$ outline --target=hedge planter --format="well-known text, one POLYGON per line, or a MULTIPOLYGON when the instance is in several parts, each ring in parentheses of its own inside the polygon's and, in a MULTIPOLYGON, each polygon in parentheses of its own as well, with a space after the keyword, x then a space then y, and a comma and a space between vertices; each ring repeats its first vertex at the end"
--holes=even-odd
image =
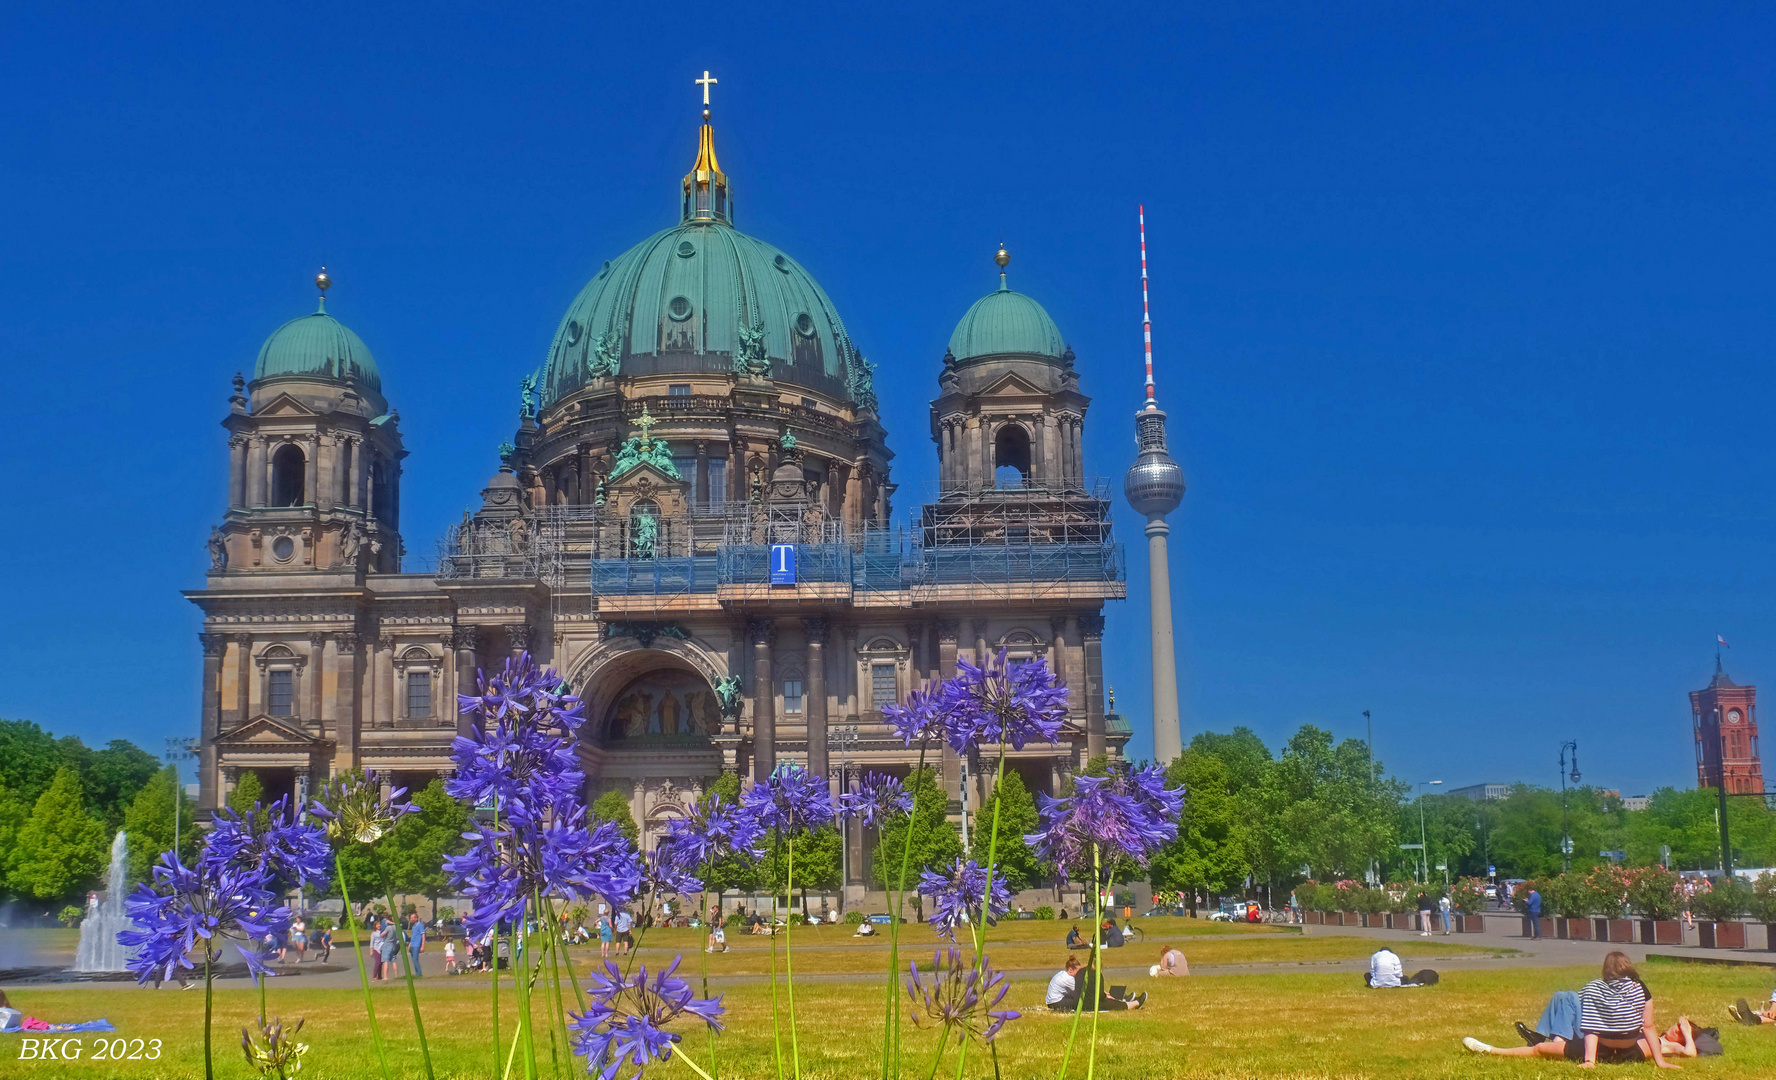
POLYGON ((1697 922, 1701 948, 1741 949, 1745 947, 1746 935, 1744 922, 1697 922))
POLYGON ((1594 928, 1595 940, 1613 943, 1633 943, 1634 939, 1632 920, 1622 919, 1594 918, 1594 928))
POLYGON ((1358 927, 1362 925, 1363 916, 1356 912, 1341 912, 1342 925, 1352 927, 1358 927))
POLYGON ((1456 916, 1456 927, 1458 933, 1484 933, 1484 916, 1473 914, 1461 914, 1456 916))
POLYGON ((1776 924, 1762 924, 1765 932, 1766 944, 1766 950, 1776 952, 1776 924))
POLYGON ((1316 911, 1305 911, 1303 915, 1305 925, 1324 925, 1324 913, 1316 911))
POLYGON ((1588 918, 1563 918, 1556 918, 1556 935, 1559 939, 1588 941, 1593 939, 1593 928, 1591 922, 1588 918))
POLYGON ((1677 920, 1664 920, 1642 919, 1638 921, 1639 929, 1639 943, 1645 945, 1683 945, 1683 932, 1682 923, 1677 920))
POLYGON ((1362 926, 1365 928, 1384 928, 1386 925, 1386 920, 1384 915, 1379 913, 1371 914, 1362 914, 1362 926))

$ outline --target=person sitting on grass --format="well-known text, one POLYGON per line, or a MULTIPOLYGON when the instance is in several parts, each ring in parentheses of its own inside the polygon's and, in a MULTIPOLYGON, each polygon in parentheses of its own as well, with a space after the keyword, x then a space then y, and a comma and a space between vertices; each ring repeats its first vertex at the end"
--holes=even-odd
MULTIPOLYGON (((1498 1048, 1467 1037, 1462 1044, 1472 1052, 1521 1057, 1562 1057, 1588 1068, 1600 1063, 1629 1063, 1650 1059, 1661 1068, 1677 1067, 1664 1060, 1666 1041, 1653 1025, 1651 996, 1627 954, 1614 950, 1605 957, 1600 978, 1592 981, 1580 992, 1575 1037, 1555 1037, 1524 1048, 1498 1048)), ((1672 1030, 1687 1057, 1697 1052, 1687 1018, 1682 1018, 1672 1030)))
POLYGON ((1369 971, 1365 974, 1365 984, 1371 988, 1395 988, 1413 986, 1435 985, 1439 980, 1438 973, 1431 969, 1422 969, 1408 978, 1404 976, 1402 962, 1396 953, 1384 946, 1372 954, 1369 971))
POLYGON ((864 937, 875 936, 874 924, 866 918, 858 927, 853 936, 856 937, 864 937))
POLYGON ((1154 977, 1163 976, 1189 976, 1189 969, 1185 955, 1175 945, 1165 945, 1162 949, 1158 964, 1153 969, 1151 973, 1154 977))
POLYGON ((1079 998, 1087 1002, 1096 999, 1098 1011, 1114 1011, 1135 1010, 1141 1008, 1147 1000, 1147 994, 1127 995, 1125 987, 1101 987, 1098 976, 1099 958, 1093 956, 1075 975, 1079 998))
POLYGON ((1070 929, 1065 942, 1065 947, 1070 949, 1090 948, 1090 942, 1083 938, 1077 926, 1073 925, 1070 929))
POLYGON ((1077 1001, 1077 976, 1081 966, 1077 957, 1069 955, 1062 970, 1056 972, 1049 982, 1045 996, 1045 1004, 1052 1012, 1071 1012, 1075 1010, 1077 1001))

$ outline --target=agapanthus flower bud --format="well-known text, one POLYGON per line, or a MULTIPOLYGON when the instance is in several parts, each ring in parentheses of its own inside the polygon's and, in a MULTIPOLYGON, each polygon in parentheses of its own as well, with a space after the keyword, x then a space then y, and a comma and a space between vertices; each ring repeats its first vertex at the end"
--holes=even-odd
POLYGON ((975 861, 958 858, 953 866, 942 873, 927 870, 922 873, 917 892, 933 898, 932 912, 928 920, 939 935, 955 940, 955 929, 970 925, 981 918, 983 903, 987 905, 986 920, 991 925, 1010 908, 1010 895, 1002 874, 996 870, 991 876, 991 892, 988 898, 988 871, 975 861))
POLYGON ((934 972, 929 982, 922 979, 916 962, 911 963, 906 988, 913 1005, 911 1018, 916 1026, 947 1028, 963 1038, 990 1044, 1007 1022, 1021 1017, 1020 1011, 996 1009, 1010 987, 1005 972, 991 970, 987 956, 982 956, 978 967, 963 964, 959 950, 953 946, 934 954, 934 972))
POLYGON ((374 844, 386 835, 405 814, 418 812, 418 808, 404 801, 406 788, 392 788, 386 796, 382 793, 382 779, 375 772, 339 774, 322 785, 311 804, 310 813, 324 820, 327 836, 343 843, 374 844))

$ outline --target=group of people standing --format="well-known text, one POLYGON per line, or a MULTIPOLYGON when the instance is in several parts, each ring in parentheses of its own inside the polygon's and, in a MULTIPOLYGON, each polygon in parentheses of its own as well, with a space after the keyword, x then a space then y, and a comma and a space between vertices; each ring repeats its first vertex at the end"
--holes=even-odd
MULTIPOLYGON (((367 917, 371 930, 368 944, 371 978, 381 980, 394 979, 401 975, 398 961, 403 938, 394 920, 385 915, 379 916, 373 914, 367 917)), ((407 914, 406 943, 411 970, 416 977, 423 974, 420 958, 425 949, 427 927, 415 911, 407 914)))

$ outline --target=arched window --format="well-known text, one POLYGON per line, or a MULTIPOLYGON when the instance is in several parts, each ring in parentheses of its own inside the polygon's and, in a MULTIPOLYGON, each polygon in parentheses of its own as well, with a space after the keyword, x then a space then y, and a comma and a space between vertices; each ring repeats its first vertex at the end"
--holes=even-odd
POLYGON ((387 474, 379 456, 371 460, 372 515, 385 522, 393 519, 390 511, 392 493, 388 487, 387 474))
POLYGON ((272 461, 271 505, 289 507, 305 505, 305 482, 306 460, 300 448, 291 443, 285 443, 274 453, 272 461))
POLYGON ((999 429, 994 440, 995 481, 998 488, 1013 488, 1023 486, 1031 477, 1031 452, 1029 435, 1024 428, 1016 424, 1006 424, 999 429))

